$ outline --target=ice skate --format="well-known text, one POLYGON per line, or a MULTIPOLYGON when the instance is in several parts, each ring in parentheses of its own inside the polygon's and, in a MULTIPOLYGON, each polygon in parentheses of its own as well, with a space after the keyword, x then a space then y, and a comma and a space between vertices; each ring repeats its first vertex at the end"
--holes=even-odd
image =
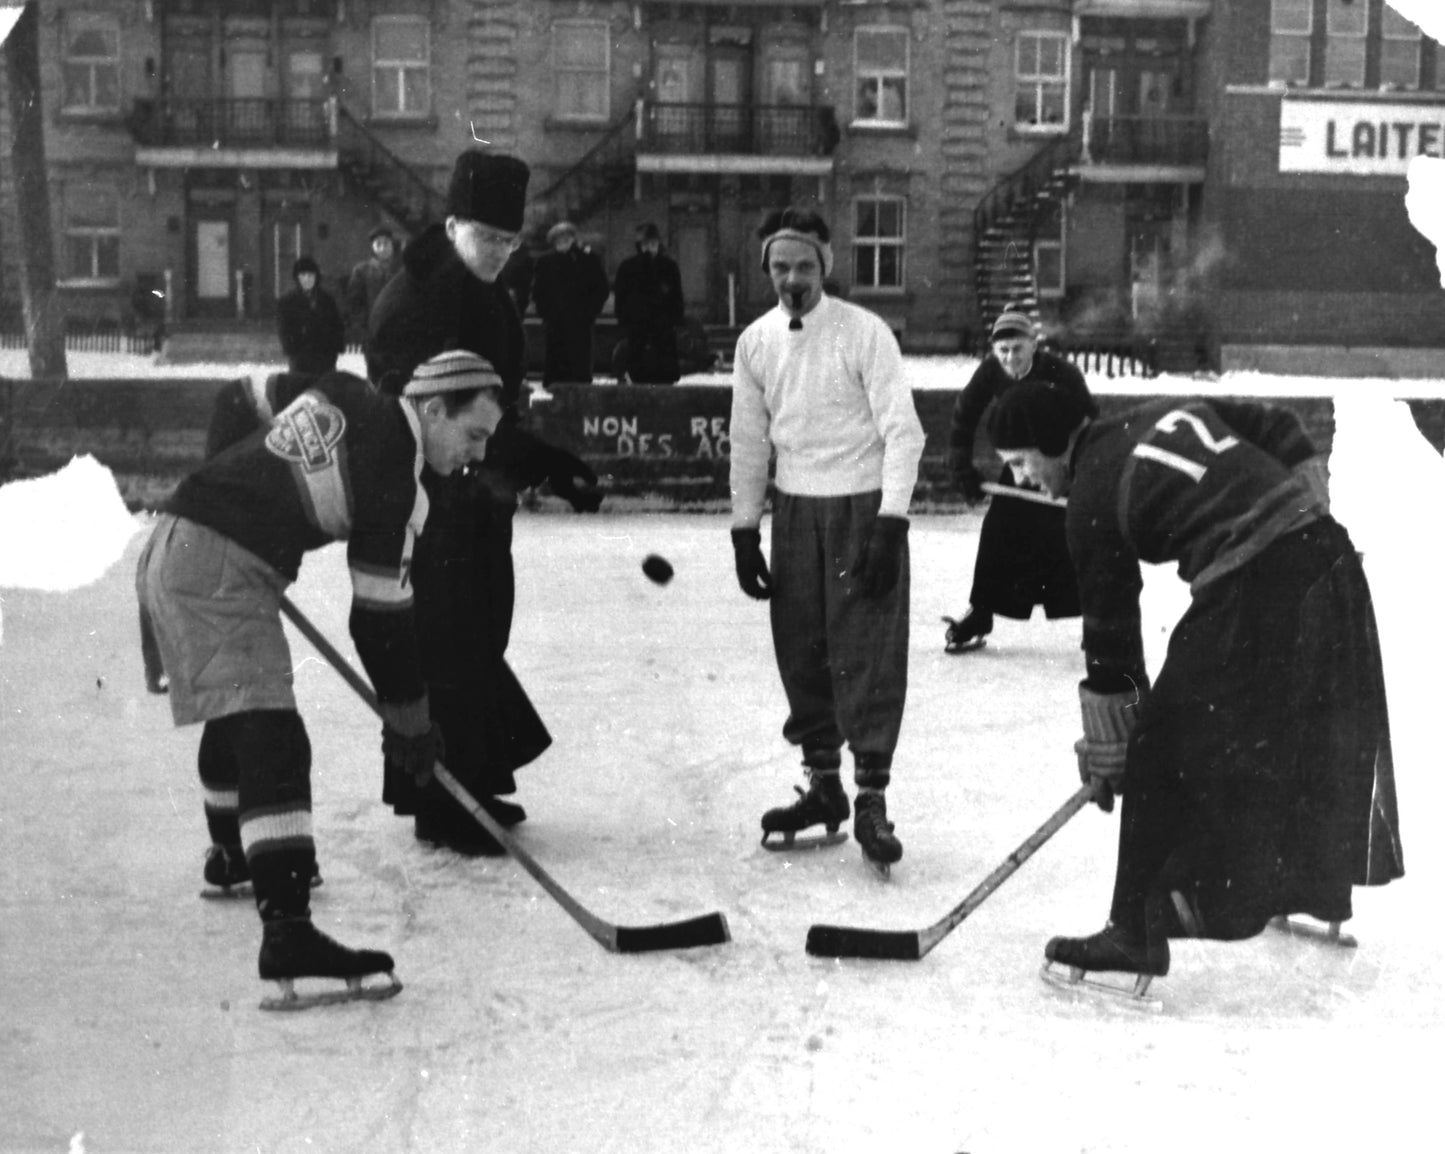
POLYGON ((837 772, 823 772, 810 770, 808 791, 794 787, 799 796, 791 805, 768 810, 762 817, 763 848, 773 851, 823 848, 845 842, 848 836, 838 828, 850 815, 850 806, 837 772), (799 840, 796 833, 821 823, 826 831, 799 840), (781 841, 770 841, 769 836, 775 833, 781 835, 781 841))
POLYGON ((403 987, 393 974, 394 962, 390 955, 381 951, 348 949, 315 928, 308 916, 264 922, 262 943, 258 963, 260 978, 280 984, 280 996, 264 998, 259 1007, 265 1010, 292 1011, 357 1000, 383 1000, 395 996, 403 987), (345 983, 345 988, 303 993, 297 993, 295 982, 301 978, 342 979, 345 983), (363 979, 373 974, 385 974, 390 985, 364 985, 363 979))
POLYGON ((855 802, 854 835, 862 850, 865 860, 886 878, 889 874, 891 865, 900 860, 903 852, 901 843, 894 833, 894 824, 887 820, 884 793, 865 789, 859 793, 855 802))
POLYGON ((1269 926, 1273 929, 1290 935, 1309 939, 1340 948, 1353 949, 1359 945, 1354 935, 1343 931, 1341 921, 1323 919, 1304 914, 1278 915, 1270 920, 1269 926))
POLYGON ((1046 945, 1041 977, 1056 988, 1071 990, 1086 988, 1088 992, 1104 994, 1141 1008, 1162 1009, 1162 1001, 1145 997, 1153 978, 1168 974, 1170 957, 1167 939, 1155 944, 1132 941, 1110 922, 1103 931, 1085 938, 1054 937, 1046 945), (1089 977, 1095 973, 1120 973, 1134 976, 1132 987, 1089 977))
POLYGON ((986 611, 978 611, 971 608, 961 620, 945 616, 941 619, 949 625, 945 635, 945 653, 956 655, 982 648, 986 643, 986 635, 992 632, 993 624, 993 614, 986 611))
MULTIPOLYGON (((424 806, 414 819, 414 835, 417 840, 435 847, 447 849, 463 857, 503 857, 507 852, 504 846, 468 814, 460 815, 424 806)), ((505 824, 498 818, 499 824, 505 824)))
MULTIPOLYGON (((207 887, 199 892, 203 899, 221 901, 252 897, 253 892, 250 870, 241 847, 213 844, 207 851, 202 874, 207 887)), ((313 890, 321 885, 323 880, 317 867, 314 863, 310 885, 313 890)))

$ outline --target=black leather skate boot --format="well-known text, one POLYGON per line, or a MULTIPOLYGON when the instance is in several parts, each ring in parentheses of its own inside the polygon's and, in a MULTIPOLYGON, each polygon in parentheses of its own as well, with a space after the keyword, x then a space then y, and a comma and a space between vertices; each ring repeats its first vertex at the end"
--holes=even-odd
POLYGON ((251 881, 251 874, 242 848, 239 844, 233 845, 212 844, 207 851, 203 869, 203 877, 206 884, 223 892, 251 881))
POLYGON ((1161 936, 1154 942, 1145 935, 1130 934, 1111 922, 1099 933, 1083 938, 1054 937, 1046 943, 1045 954, 1048 961, 1086 972, 1120 972, 1138 975, 1163 976, 1169 972, 1170 954, 1167 939, 1161 936))
POLYGON ((993 615, 991 611, 971 609, 962 619, 956 620, 945 617, 948 627, 945 637, 945 651, 950 654, 959 654, 983 647, 986 637, 993 629, 993 615))
POLYGON ((827 769, 804 765, 809 782, 807 791, 794 786, 799 798, 790 805, 769 810, 762 816, 763 846, 769 849, 812 848, 841 842, 847 836, 838 832, 839 826, 849 817, 850 809, 848 798, 842 787, 838 768, 827 769), (818 824, 825 825, 826 833, 800 842, 795 841, 798 832, 818 824), (782 842, 769 843, 769 836, 775 833, 782 835, 782 842))
POLYGON ((864 788, 859 791, 855 803, 854 836, 868 861, 886 874, 890 866, 900 860, 903 852, 900 840, 895 836, 893 823, 887 820, 885 796, 880 789, 864 788))

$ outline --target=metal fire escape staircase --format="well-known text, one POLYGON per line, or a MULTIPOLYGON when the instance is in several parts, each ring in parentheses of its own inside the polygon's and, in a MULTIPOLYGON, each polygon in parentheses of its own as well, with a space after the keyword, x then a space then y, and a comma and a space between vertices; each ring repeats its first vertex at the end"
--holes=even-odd
POLYGON ((1001 311, 1012 305, 1036 315, 1039 304, 1035 249, 1041 225, 1066 197, 1077 179, 1070 172, 1079 155, 1079 141, 1065 137, 1049 143, 1018 169, 1001 178, 981 197, 973 216, 975 290, 982 329, 986 334, 1001 311))
MULTIPOLYGON (((603 135, 592 148, 558 178, 528 198, 524 233, 529 243, 540 244, 551 224, 564 219, 580 224, 632 186, 636 173, 635 106, 603 135)), ((445 197, 388 148, 366 127, 343 108, 338 110, 338 167, 351 190, 389 215, 400 226, 414 235, 429 223, 444 219, 445 197)))
POLYGON ((580 225, 602 208, 616 201, 625 190, 632 190, 637 173, 636 134, 637 109, 634 105, 577 161, 550 184, 529 196, 523 233, 532 245, 541 245, 550 226, 564 219, 580 225))

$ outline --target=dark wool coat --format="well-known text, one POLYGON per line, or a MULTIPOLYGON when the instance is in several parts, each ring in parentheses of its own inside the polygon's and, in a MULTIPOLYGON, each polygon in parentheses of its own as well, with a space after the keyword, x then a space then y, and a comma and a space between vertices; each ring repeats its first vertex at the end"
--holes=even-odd
POLYGON ((1298 421, 1285 410, 1249 403, 1169 399, 1090 426, 1075 448, 1067 521, 1084 614, 1084 646, 1091 685, 1104 690, 1145 682, 1139 604, 1142 564, 1177 563, 1180 578, 1191 583, 1192 602, 1170 637, 1167 656, 1128 743, 1112 920, 1121 926, 1180 936, 1188 927, 1176 912, 1182 903, 1201 936, 1229 940, 1258 934, 1272 916, 1305 913, 1331 922, 1351 916, 1351 885, 1385 883, 1403 874, 1382 666, 1370 592, 1357 553, 1298 470, 1315 452, 1298 421))
MULTIPOLYGON (((969 602, 975 609, 1025 621, 1039 603, 1051 619, 1079 615, 1078 592, 1065 540, 1063 510, 1020 499, 999 497, 991 501, 981 525, 969 602)), ((956 477, 971 469, 978 425, 992 402, 1015 383, 991 355, 982 362, 955 402, 950 431, 950 459, 956 477)), ((1026 381, 1044 381, 1082 399, 1089 417, 1099 412, 1080 370, 1062 358, 1038 349, 1026 381)), ((1015 483, 1011 470, 1003 468, 998 483, 1011 488, 1015 483)))
POLYGON ((628 347, 623 368, 634 383, 675 383, 680 377, 676 328, 683 323, 685 312, 680 270, 673 259, 660 251, 653 256, 640 251, 619 264, 613 287, 616 317, 625 330, 628 347))
POLYGON ((346 321, 348 328, 357 334, 359 342, 364 344, 371 311, 385 286, 400 268, 400 260, 395 256, 389 261, 382 261, 373 256, 354 265, 347 282, 345 291, 346 321))
POLYGON ((310 293, 305 293, 298 287, 280 297, 277 307, 278 330, 281 346, 292 372, 318 374, 333 371, 345 345, 344 326, 336 303, 329 293, 318 286, 310 293))
POLYGON ((578 243, 565 252, 549 251, 536 260, 532 291, 533 300, 538 314, 544 322, 546 355, 543 377, 544 384, 555 382, 590 382, 592 378, 592 336, 594 324, 606 302, 610 289, 606 272, 599 257, 578 243))
MULTIPOLYGON (((369 377, 385 391, 398 395, 418 364, 444 350, 461 348, 484 356, 502 376, 506 413, 483 464, 444 479, 426 470, 422 476, 432 505, 412 563, 418 625, 434 720, 443 728, 448 767, 474 796, 509 793, 515 789, 514 770, 538 757, 552 739, 505 660, 516 593, 510 543, 518 490, 540 482, 540 444, 519 428, 516 404, 524 378, 525 341, 521 321, 506 290, 477 280, 457 257, 441 225, 433 225, 404 248, 401 272, 386 286, 372 310, 366 354, 369 377)), ((383 797, 401 813, 414 812, 419 803, 460 810, 434 782, 420 796, 406 775, 387 773, 383 797)))

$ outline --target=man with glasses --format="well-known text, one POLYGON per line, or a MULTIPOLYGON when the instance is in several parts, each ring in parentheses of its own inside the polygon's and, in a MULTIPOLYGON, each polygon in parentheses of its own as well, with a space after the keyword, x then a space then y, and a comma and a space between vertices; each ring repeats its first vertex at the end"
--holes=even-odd
MULTIPOLYGON (((476 352, 493 365, 501 379, 505 415, 489 448, 486 461, 450 477, 422 474, 432 507, 412 565, 419 633, 432 710, 445 738, 447 766, 499 823, 510 827, 526 818, 523 808, 501 798, 516 791, 514 771, 535 759, 552 742, 548 732, 505 660, 515 597, 511 529, 520 491, 546 482, 577 511, 595 511, 602 501, 595 473, 576 456, 544 443, 520 428, 517 406, 525 370, 525 340, 521 317, 498 277, 521 238, 529 168, 518 158, 470 149, 458 158, 450 181, 444 221, 429 226, 404 248, 401 271, 380 295, 371 315, 366 353, 369 378, 383 391, 396 394, 420 362, 449 348, 476 352)), ((415 814, 417 839, 467 855, 502 853, 501 846, 434 782, 419 791, 408 777, 387 766, 382 798, 400 815, 415 814)))

